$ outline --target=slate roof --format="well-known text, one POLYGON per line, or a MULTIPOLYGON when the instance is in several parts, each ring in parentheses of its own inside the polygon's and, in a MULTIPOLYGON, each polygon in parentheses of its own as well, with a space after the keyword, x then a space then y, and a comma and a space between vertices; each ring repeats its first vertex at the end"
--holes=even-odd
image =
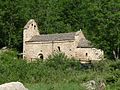
POLYGON ((91 42, 83 38, 79 40, 81 41, 79 42, 77 48, 91 48, 92 47, 91 42))
POLYGON ((69 40, 74 40, 75 38, 74 39, 75 33, 76 32, 72 32, 70 33, 66 33, 52 34, 46 34, 33 36, 29 41, 31 42, 35 42, 48 41, 56 41, 69 40))
MULTIPOLYGON (((66 33, 52 34, 45 34, 33 36, 29 41, 30 42, 35 42, 48 41, 56 41, 69 40, 75 40, 75 34, 77 33, 73 32, 69 32, 71 33, 66 33)), ((80 39, 80 40, 78 44, 77 48, 91 48, 92 47, 91 42, 87 40, 84 38, 80 39)))

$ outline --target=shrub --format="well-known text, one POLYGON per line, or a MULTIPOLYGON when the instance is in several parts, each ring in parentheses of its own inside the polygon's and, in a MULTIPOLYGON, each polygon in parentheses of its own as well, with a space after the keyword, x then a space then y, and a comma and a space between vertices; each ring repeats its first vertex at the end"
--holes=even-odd
POLYGON ((78 84, 86 82, 90 80, 94 80, 98 81, 101 80, 101 79, 106 81, 107 86, 116 86, 116 88, 120 88, 118 84, 119 84, 120 80, 120 73, 119 69, 120 63, 119 61, 115 61, 105 60, 98 63, 94 63, 92 66, 92 67, 86 69, 82 68, 81 70, 81 65, 79 61, 72 58, 72 59, 69 58, 62 53, 58 53, 54 54, 44 61, 41 61, 39 60, 36 62, 27 63, 26 60, 18 59, 17 57, 17 53, 14 51, 9 51, 1 53, 0 54, 0 83, 3 83, 13 81, 19 81, 25 83, 38 83, 42 82, 43 83, 49 83, 47 84, 54 83, 62 82, 67 83, 76 83, 78 84))
POLYGON ((48 66, 54 68, 55 70, 59 69, 63 70, 67 70, 71 69, 78 70, 80 69, 80 62, 77 60, 68 58, 64 53, 56 53, 51 56, 48 56, 50 57, 46 60, 47 62, 46 61, 46 66, 48 66))

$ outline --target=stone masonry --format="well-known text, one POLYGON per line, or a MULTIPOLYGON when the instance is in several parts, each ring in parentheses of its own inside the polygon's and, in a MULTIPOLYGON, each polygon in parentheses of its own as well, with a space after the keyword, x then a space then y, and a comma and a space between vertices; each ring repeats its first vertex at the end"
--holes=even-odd
POLYGON ((90 41, 86 40, 86 39, 82 31, 81 30, 76 32, 65 33, 53 34, 39 34, 37 23, 36 24, 35 20, 31 19, 31 21, 30 19, 26 25, 25 25, 23 33, 23 58, 29 61, 35 60, 35 59, 39 58, 44 59, 48 58, 48 56, 53 54, 54 53, 58 52, 62 52, 69 57, 73 57, 80 60, 84 62, 85 61, 98 60, 102 60, 103 56, 104 55, 102 50, 94 48, 91 44, 90 41))

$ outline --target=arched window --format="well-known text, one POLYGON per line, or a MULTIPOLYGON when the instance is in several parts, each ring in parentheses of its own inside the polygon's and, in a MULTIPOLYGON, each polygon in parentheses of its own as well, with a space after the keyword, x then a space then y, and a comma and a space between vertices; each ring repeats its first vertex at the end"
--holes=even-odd
POLYGON ((58 46, 58 51, 62 51, 60 49, 60 46, 58 46))
POLYGON ((88 56, 88 53, 86 53, 86 56, 88 56))
POLYGON ((43 57, 44 59, 43 54, 40 53, 38 56, 39 59, 43 59, 43 57))

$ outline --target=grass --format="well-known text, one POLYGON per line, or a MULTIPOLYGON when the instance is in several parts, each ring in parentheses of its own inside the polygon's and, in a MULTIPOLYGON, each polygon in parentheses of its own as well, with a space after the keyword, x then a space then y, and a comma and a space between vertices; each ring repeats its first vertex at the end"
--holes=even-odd
POLYGON ((39 60, 36 62, 27 63, 25 60, 19 59, 18 60, 17 55, 15 51, 6 51, 8 52, 4 52, 0 53, 0 84, 13 81, 19 81, 25 84, 25 86, 29 88, 29 90, 86 90, 82 88, 82 84, 90 80, 94 80, 97 82, 101 81, 99 80, 104 80, 106 85, 106 90, 120 90, 120 61, 105 60, 98 63, 92 64, 91 67, 84 67, 77 61, 73 59, 68 58, 63 54, 56 54, 52 56, 51 56, 44 62, 43 62, 39 60))
POLYGON ((31 84, 27 85, 28 89, 31 90, 84 90, 84 88, 78 84, 76 83, 68 83, 61 82, 57 83, 49 84, 42 83, 32 84, 34 85, 31 84))

